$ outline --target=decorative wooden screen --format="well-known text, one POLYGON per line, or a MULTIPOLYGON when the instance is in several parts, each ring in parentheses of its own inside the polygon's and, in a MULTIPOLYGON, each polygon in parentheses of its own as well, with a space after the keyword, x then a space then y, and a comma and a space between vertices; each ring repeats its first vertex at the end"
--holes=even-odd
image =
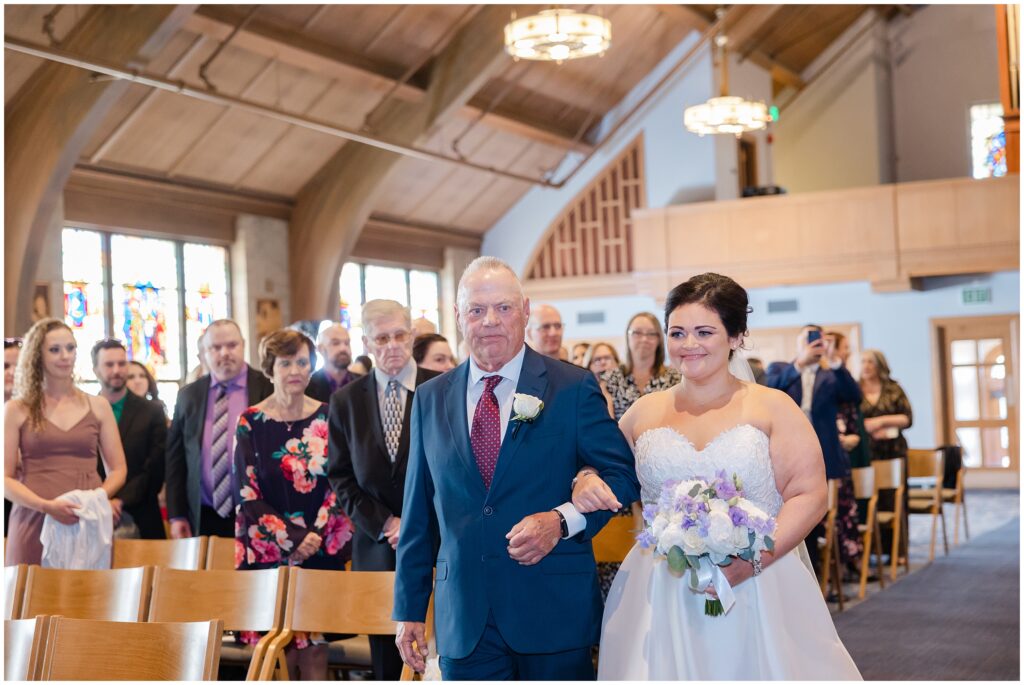
POLYGON ((643 140, 642 135, 636 138, 617 159, 608 165, 596 179, 571 202, 563 212, 548 228, 526 272, 528 279, 535 280, 629 273, 633 270, 632 215, 634 210, 646 207, 646 191, 644 183, 643 140))

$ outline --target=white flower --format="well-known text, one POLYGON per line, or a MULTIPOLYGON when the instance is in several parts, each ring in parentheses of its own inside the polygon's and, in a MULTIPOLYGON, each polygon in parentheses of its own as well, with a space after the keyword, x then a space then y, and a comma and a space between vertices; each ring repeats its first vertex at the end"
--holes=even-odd
POLYGON ((325 439, 320 437, 311 435, 305 439, 307 452, 314 457, 321 457, 326 454, 327 442, 325 439))
POLYGON ((664 514, 658 513, 651 525, 651 532, 654 537, 659 540, 669 523, 669 519, 664 514))
POLYGON ((729 505, 723 500, 719 499, 712 499, 709 503, 710 513, 721 513, 728 514, 729 505))
POLYGON ((745 526, 737 526, 733 529, 732 538, 732 542, 735 548, 741 550, 749 546, 749 533, 745 526))
POLYGON ((679 524, 670 524, 663 532, 659 538, 659 542, 658 546, 659 550, 666 554, 670 551, 673 546, 679 546, 685 553, 690 554, 692 553, 686 546, 684 538, 684 532, 679 524))
POLYGON ((687 554, 694 555, 699 555, 703 554, 707 551, 706 542, 700 535, 696 526, 683 531, 684 550, 687 554))
POLYGON ((741 497, 735 506, 741 509, 749 515, 747 516, 756 517, 762 519, 769 519, 768 515, 760 508, 749 500, 741 497))
POLYGON ((733 554, 735 550, 733 543, 733 524, 728 514, 717 512, 711 512, 708 517, 709 521, 707 540, 708 547, 711 551, 723 555, 733 554))
POLYGON ((539 398, 528 394, 516 393, 513 399, 513 421, 532 422, 539 415, 545 405, 539 398))

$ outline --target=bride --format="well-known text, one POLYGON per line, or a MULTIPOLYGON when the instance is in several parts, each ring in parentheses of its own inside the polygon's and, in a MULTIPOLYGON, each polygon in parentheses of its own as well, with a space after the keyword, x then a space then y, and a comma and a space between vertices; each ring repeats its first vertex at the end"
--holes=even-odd
MULTIPOLYGON (((813 572, 799 555, 805 535, 822 519, 826 504, 826 483, 822 454, 815 432, 799 407, 784 393, 740 380, 729 368, 744 365, 737 351, 747 330, 748 297, 743 288, 727 277, 707 272, 674 287, 666 301, 667 353, 684 380, 673 389, 644 396, 621 418, 620 428, 633 446, 644 505, 656 502, 665 481, 713 476, 720 469, 740 477, 745 496, 777 519, 774 553, 763 552, 759 565, 737 559, 721 570, 735 593, 735 604, 726 614, 714 617, 704 615, 705 598, 717 596, 713 585, 697 594, 650 549, 634 546, 620 567, 609 594, 603 620, 598 677, 603 680, 822 680, 862 679, 838 637, 813 572)), ((577 480, 572 500, 580 512, 617 508, 616 498, 597 475, 584 469, 577 480)))

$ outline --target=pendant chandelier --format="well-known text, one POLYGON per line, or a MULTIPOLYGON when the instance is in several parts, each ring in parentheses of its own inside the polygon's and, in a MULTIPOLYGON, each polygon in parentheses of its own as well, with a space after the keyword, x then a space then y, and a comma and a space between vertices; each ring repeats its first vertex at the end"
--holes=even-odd
POLYGON ((739 138, 743 132, 763 130, 772 119, 765 102, 748 100, 742 97, 728 95, 727 37, 719 34, 715 39, 721 70, 721 88, 719 97, 710 98, 707 102, 687 108, 684 113, 684 124, 688 130, 701 136, 708 134, 732 134, 739 138))
POLYGON ((562 62, 568 60, 603 54, 611 45, 611 22, 600 16, 576 12, 572 9, 546 9, 537 14, 517 19, 514 14, 511 21, 505 27, 505 50, 517 61, 521 59, 562 62))

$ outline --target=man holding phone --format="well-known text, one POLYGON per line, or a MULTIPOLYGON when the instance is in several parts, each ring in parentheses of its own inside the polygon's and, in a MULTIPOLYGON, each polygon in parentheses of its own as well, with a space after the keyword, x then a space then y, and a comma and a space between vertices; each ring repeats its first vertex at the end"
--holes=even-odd
MULTIPOLYGON (((830 339, 824 338, 821 326, 810 324, 802 328, 797 340, 798 354, 793 363, 773 362, 766 371, 766 385, 786 392, 801 408, 812 423, 822 448, 827 479, 841 478, 848 474, 850 467, 847 455, 841 446, 836 422, 839 404, 847 402, 860 403, 862 396, 859 386, 845 366, 842 358, 837 355, 830 339)), ((808 552, 817 571, 819 565, 817 540, 820 532, 819 526, 812 530, 806 540, 808 552)))

